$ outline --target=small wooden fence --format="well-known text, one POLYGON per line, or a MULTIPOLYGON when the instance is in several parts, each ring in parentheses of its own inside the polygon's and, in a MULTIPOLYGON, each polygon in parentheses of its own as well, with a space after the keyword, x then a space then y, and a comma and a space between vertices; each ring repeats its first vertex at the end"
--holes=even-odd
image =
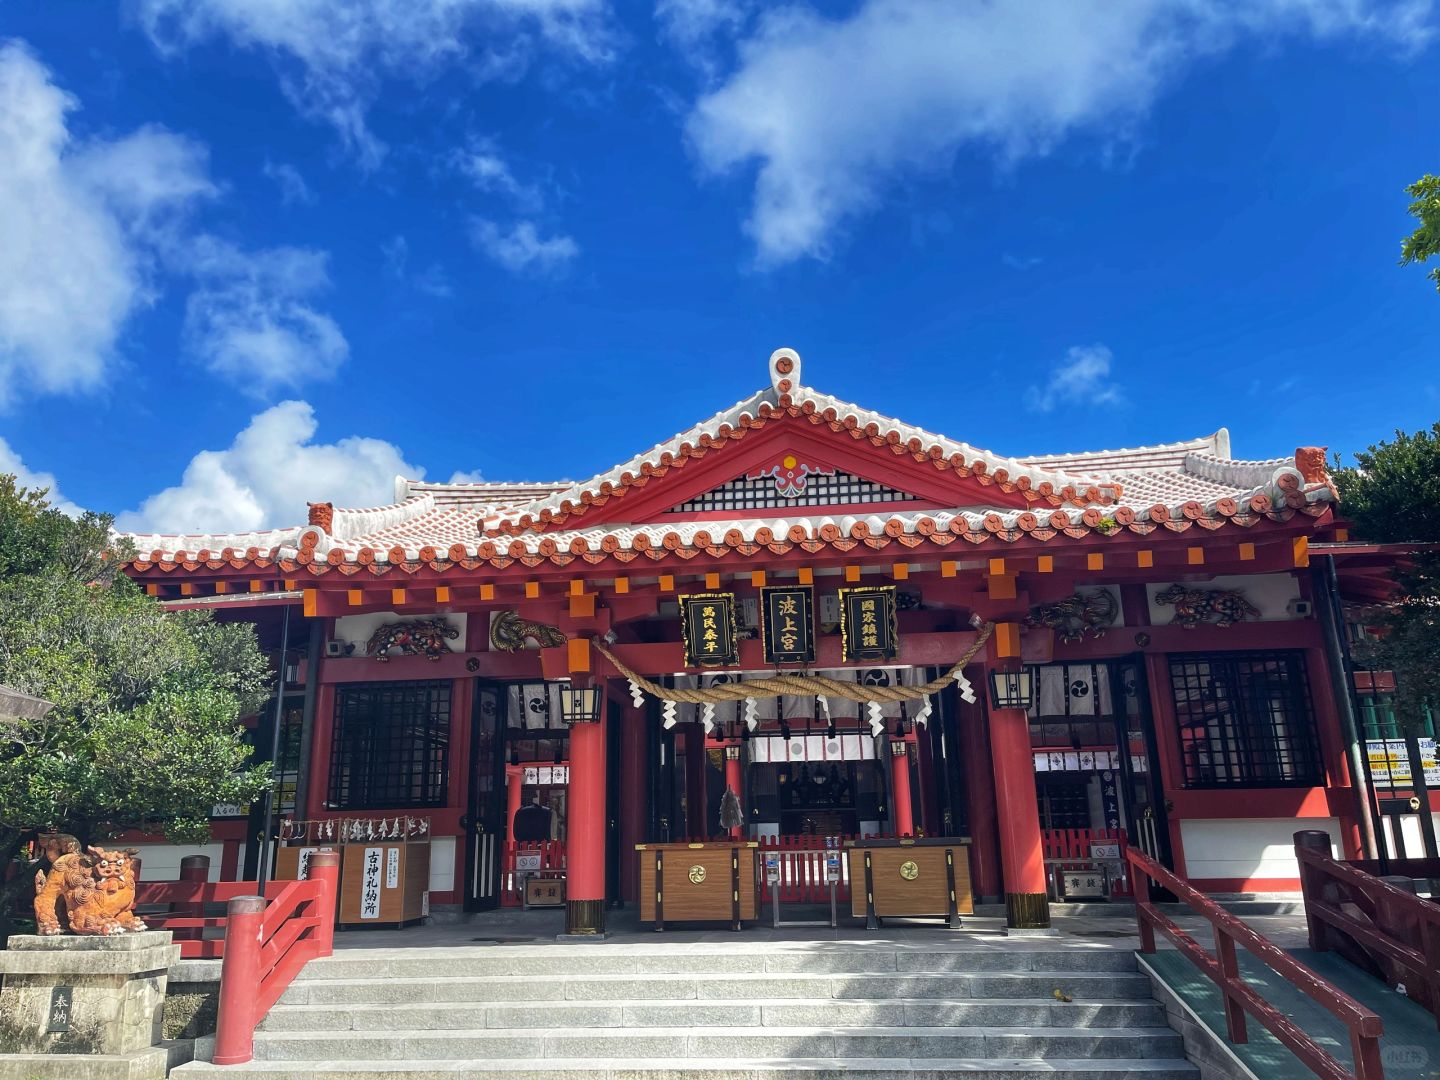
MULTIPOLYGON (((1083 869, 1095 866, 1097 862, 1092 856, 1092 846, 1098 844, 1119 844, 1118 874, 1108 880, 1108 896, 1132 896, 1132 891, 1126 858, 1128 843, 1125 831, 1118 829, 1088 829, 1042 829, 1042 846, 1045 863, 1052 875, 1071 869, 1083 869)), ((1115 860, 1104 860, 1113 866, 1115 860)), ((1058 884, 1054 890, 1059 893, 1058 884)))
POLYGON ((1400 876, 1378 877, 1354 865, 1332 859, 1330 835, 1320 830, 1305 830, 1294 833, 1295 853, 1300 866, 1310 946, 1318 951, 1334 950, 1393 986, 1404 984, 1406 995, 1430 1011, 1440 1027, 1440 904, 1417 896, 1414 891, 1414 876, 1440 877, 1440 864, 1433 860, 1405 860, 1403 865, 1390 867, 1415 872, 1400 876))
POLYGON ((540 871, 564 871, 566 867, 566 843, 561 840, 508 842, 503 843, 501 854, 500 901, 502 907, 523 907, 523 875, 535 871, 517 872, 516 861, 519 852, 540 853, 540 871))
POLYGON ((1183 880, 1133 848, 1126 854, 1131 868, 1142 953, 1155 953, 1155 929, 1165 934, 1180 952, 1218 986, 1223 1001, 1228 1037, 1233 1044, 1248 1042, 1247 1015, 1254 1017, 1314 1073, 1330 1080, 1383 1080, 1379 1041, 1384 1029, 1381 1018, 1183 880), (1238 966, 1237 944, 1336 1017, 1348 1029, 1355 1068, 1353 1073, 1246 982, 1238 966), (1214 955, 1153 905, 1148 894, 1153 880, 1211 923, 1215 945, 1214 955))

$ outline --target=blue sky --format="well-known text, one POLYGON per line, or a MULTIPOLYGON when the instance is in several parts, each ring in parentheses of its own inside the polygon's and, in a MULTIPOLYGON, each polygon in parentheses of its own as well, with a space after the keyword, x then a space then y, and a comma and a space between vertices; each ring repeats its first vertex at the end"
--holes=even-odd
POLYGON ((764 385, 771 350, 797 348, 811 386, 979 446, 1014 455, 1171 441, 1230 427, 1237 457, 1270 457, 1318 442, 1344 452, 1440 418, 1440 299, 1420 268, 1397 268, 1409 182, 1440 167, 1440 9, 1425 0, 862 0, 811 7, 714 0, 134 0, 116 7, 77 0, 0 0, 0 469, 56 486, 67 504, 116 512, 127 528, 236 530, 295 522, 309 499, 363 506, 389 500, 394 475, 526 480, 588 477, 764 385))

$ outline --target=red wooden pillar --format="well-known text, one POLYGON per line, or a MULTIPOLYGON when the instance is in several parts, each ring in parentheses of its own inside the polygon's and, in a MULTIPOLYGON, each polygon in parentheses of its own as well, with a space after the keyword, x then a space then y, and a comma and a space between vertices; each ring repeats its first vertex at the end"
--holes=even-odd
POLYGON ((604 914, 606 890, 605 854, 606 832, 606 708, 602 702, 598 722, 573 724, 570 729, 570 763, 566 858, 567 862, 567 898, 566 933, 570 935, 602 935, 605 930, 604 914))
POLYGON ((507 797, 506 822, 506 838, 512 845, 515 841, 513 830, 514 821, 518 811, 522 806, 523 784, 523 766, 506 765, 506 793, 507 797))
POLYGON ((1018 709, 993 709, 990 714, 990 738, 1008 927, 1020 929, 1048 928, 1050 924, 1037 796, 1027 713, 1018 709))
POLYGON ((635 708, 627 695, 623 712, 621 740, 621 790, 619 794, 620 882, 621 898, 627 901, 638 901, 638 854, 634 845, 646 842, 648 777, 647 713, 644 707, 635 708))
MULTIPOLYGON (((992 769, 994 777, 1008 927, 1017 930, 1048 930, 1051 926, 1029 722, 1025 709, 992 707, 989 718, 992 769)), ((1011 670, 1020 663, 1020 627, 1014 623, 998 623, 995 632, 994 659, 987 664, 984 689, 991 691, 991 672, 1011 670)))
POLYGON ((901 738, 890 743, 891 759, 892 828, 897 836, 914 836, 913 804, 909 763, 908 744, 901 738))
MULTIPOLYGON (((962 702, 956 693, 958 742, 965 772, 965 786, 975 892, 980 897, 997 898, 1002 891, 998 851, 997 814, 990 750, 982 705, 962 702)), ((974 686, 984 686, 984 672, 973 668, 966 674, 974 686)))
MULTIPOLYGON (((744 805, 742 749, 739 745, 725 746, 725 775, 727 788, 735 794, 743 810, 744 805)), ((730 828, 729 834, 732 838, 739 839, 744 837, 744 825, 730 828)))
POLYGON ((709 838, 711 831, 706 819, 708 803, 706 789, 707 764, 704 731, 702 725, 698 721, 683 724, 685 756, 686 828, 688 837, 693 840, 703 840, 709 838))

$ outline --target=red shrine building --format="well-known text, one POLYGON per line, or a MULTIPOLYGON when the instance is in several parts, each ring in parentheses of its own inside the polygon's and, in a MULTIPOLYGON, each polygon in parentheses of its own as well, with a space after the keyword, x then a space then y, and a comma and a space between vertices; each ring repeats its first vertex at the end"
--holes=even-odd
MULTIPOLYGON (((131 576, 167 603, 255 622, 284 675, 280 707, 255 719, 257 746, 267 749, 279 723, 278 837, 327 842, 350 820, 381 836, 423 828, 428 838, 427 908, 481 910, 506 901, 517 847, 543 848, 564 873, 569 930, 601 931, 607 906, 637 900, 639 846, 735 837, 765 846, 869 836, 966 838, 974 896, 1005 903, 1012 928, 1044 928, 1067 861, 1104 860, 1126 844, 1141 847, 1208 891, 1281 891, 1298 885, 1290 835, 1298 828, 1326 829, 1346 858, 1360 855, 1362 806, 1353 777, 1337 588, 1354 597, 1381 595, 1384 562, 1347 540, 1321 450, 1307 447, 1261 462, 1232 459, 1228 431, 1167 445, 1047 456, 1004 456, 913 427, 806 386, 797 353, 777 350, 762 390, 581 483, 433 483, 398 479, 392 505, 347 509, 317 500, 305 525, 238 535, 139 536, 131 576)), ((212 876, 254 876, 259 818, 245 807, 216 807, 212 876)), ((179 851, 147 845, 147 877, 164 877, 179 851)), ((1123 893, 1123 861, 1105 870, 1108 887, 1123 893)))

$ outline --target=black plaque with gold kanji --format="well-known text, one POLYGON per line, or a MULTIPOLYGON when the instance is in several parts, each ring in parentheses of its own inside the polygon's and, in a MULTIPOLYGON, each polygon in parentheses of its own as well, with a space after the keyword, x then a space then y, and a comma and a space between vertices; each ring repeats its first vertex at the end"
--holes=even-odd
POLYGON ((734 665, 739 662, 734 593, 704 593, 679 596, 684 650, 684 663, 686 667, 713 667, 734 665))
POLYGON ((895 585, 860 587, 839 590, 841 618, 842 658, 845 662, 894 659, 898 656, 899 646, 895 585))
POLYGON ((761 591, 762 635, 765 663, 772 665, 814 663, 816 656, 814 617, 813 588, 808 586, 765 587, 761 591))

